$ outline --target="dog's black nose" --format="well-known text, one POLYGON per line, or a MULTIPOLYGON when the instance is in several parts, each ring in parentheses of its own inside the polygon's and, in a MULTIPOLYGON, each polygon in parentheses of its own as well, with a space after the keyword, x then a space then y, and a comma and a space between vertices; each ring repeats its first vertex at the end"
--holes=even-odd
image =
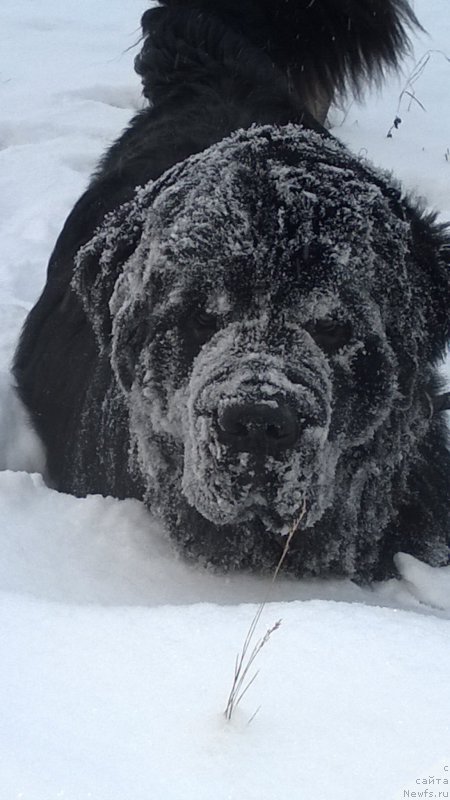
POLYGON ((273 404, 261 403, 239 403, 227 405, 218 414, 219 432, 219 440, 241 452, 276 454, 293 446, 299 437, 299 425, 294 411, 286 404, 281 404, 274 401, 273 404))

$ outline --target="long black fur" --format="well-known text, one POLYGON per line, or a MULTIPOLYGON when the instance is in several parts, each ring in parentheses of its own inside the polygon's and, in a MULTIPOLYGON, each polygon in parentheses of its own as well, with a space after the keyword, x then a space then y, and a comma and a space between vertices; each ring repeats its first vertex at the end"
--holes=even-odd
MULTIPOLYGON (((275 0, 248 0, 244 3, 237 0, 162 0, 161 7, 147 11, 141 20, 146 43, 136 61, 136 69, 142 76, 145 95, 152 101, 169 90, 179 95, 184 81, 191 86, 196 76, 199 61, 210 65, 217 34, 222 26, 223 46, 222 63, 232 68, 244 40, 270 59, 283 73, 305 107, 313 112, 319 97, 330 99, 343 95, 350 89, 357 94, 372 81, 380 81, 387 67, 396 67, 408 49, 407 29, 419 25, 407 0, 275 0)), ((214 68, 210 76, 214 80, 214 68)), ((254 53, 250 60, 254 63, 254 53)))
MULTIPOLYGON (((193 154, 200 153, 239 129, 257 125, 284 126, 291 122, 328 140, 330 136, 313 115, 349 88, 358 91, 370 80, 379 80, 387 67, 396 66, 408 47, 407 31, 418 24, 406 0, 173 0, 168 0, 143 15, 144 43, 135 64, 150 104, 133 119, 128 128, 104 156, 87 189, 67 219, 51 257, 45 290, 27 319, 15 358, 14 371, 19 393, 46 448, 48 480, 59 489, 77 494, 92 492, 142 498, 147 492, 146 477, 130 466, 129 408, 113 377, 109 344, 111 325, 108 308, 118 273, 139 244, 142 226, 127 209, 137 190, 193 154), (112 273, 105 277, 97 301, 103 304, 102 331, 87 310, 86 297, 102 274, 102 256, 84 259, 82 284, 73 279, 78 252, 93 238, 111 212, 120 214, 114 245, 107 239, 104 247, 114 250, 112 273)), ((409 528, 414 527, 413 541, 419 541, 424 526, 426 538, 434 524, 439 528, 438 540, 442 544, 442 531, 448 523, 446 470, 448 466, 442 422, 437 417, 423 465, 424 483, 414 474, 416 503, 407 507, 402 522, 396 518, 391 537, 378 561, 367 566, 361 553, 357 566, 347 567, 338 561, 315 572, 335 571, 370 578, 392 574, 392 553, 403 547, 436 563, 443 563, 442 548, 433 556, 431 547, 411 547, 409 528), (427 505, 418 516, 423 496, 427 505), (438 452, 434 465, 430 449, 438 452)), ((428 332, 428 362, 435 361, 449 336, 448 243, 442 231, 396 199, 394 205, 410 216, 419 267, 430 275, 422 277, 434 297, 432 331, 428 332)), ((198 541, 188 549, 197 556, 222 565, 266 566, 277 561, 280 547, 261 531, 266 557, 220 553, 219 539, 202 519, 193 514, 191 536, 198 541)), ((142 332, 131 326, 124 352, 142 338, 142 332)), ((427 390, 431 397, 438 394, 438 385, 434 378, 427 390)), ((298 558, 291 568, 298 573, 305 572, 298 558)), ((228 546, 240 548, 230 533, 228 546)), ((326 519, 331 530, 334 519, 326 519)))

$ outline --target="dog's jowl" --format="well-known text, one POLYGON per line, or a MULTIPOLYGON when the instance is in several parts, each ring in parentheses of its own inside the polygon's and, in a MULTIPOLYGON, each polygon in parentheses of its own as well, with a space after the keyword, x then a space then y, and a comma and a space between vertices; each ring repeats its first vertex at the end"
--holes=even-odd
POLYGON ((43 294, 25 323, 14 366, 18 389, 46 448, 48 480, 57 488, 80 495, 92 492, 144 499, 188 557, 221 568, 275 569, 290 530, 298 524, 283 567, 298 575, 346 575, 362 581, 394 575, 393 555, 401 549, 435 565, 447 564, 450 538, 449 456, 437 366, 450 336, 450 241, 445 229, 407 199, 393 181, 352 155, 322 127, 330 103, 350 85, 357 88, 396 63, 407 47, 406 28, 418 24, 405 0, 247 0, 168 0, 143 16, 144 44, 136 63, 149 104, 105 155, 87 190, 72 211, 54 249, 43 294))

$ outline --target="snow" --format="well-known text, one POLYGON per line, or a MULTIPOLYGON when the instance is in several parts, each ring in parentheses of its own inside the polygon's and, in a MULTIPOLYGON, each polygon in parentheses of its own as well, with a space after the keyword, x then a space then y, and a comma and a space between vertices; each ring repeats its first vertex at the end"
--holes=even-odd
MULTIPOLYGON (((8 366, 22 321, 42 288, 48 256, 64 220, 99 156, 140 104, 139 85, 132 66, 144 2, 50 0, 3 1, 0 12, 2 39, 0 149, 0 241, 0 398, 1 404, 0 541, 0 686, 0 798, 31 800, 148 800, 149 796, 166 800, 292 800, 296 798, 375 800, 406 797, 405 792, 447 791, 450 778, 450 630, 450 568, 433 569, 404 554, 396 557, 403 579, 363 589, 347 581, 269 580, 249 575, 219 576, 176 558, 165 533, 139 503, 92 496, 81 500, 54 492, 41 479, 42 455, 20 412, 9 385, 8 366), (280 617, 283 622, 258 657, 259 674, 229 724, 223 716, 237 654, 258 605, 269 592, 269 602, 262 615, 258 637, 280 617)), ((439 52, 434 53, 414 86, 421 105, 403 103, 400 128, 385 138, 397 112, 398 97, 415 62, 429 49, 449 54, 450 14, 447 0, 416 0, 415 9, 431 37, 419 37, 403 78, 390 80, 381 96, 333 113, 336 134, 357 151, 395 172, 408 190, 417 191, 450 220, 450 162, 445 156, 450 144, 450 111, 446 103, 450 64, 439 52)))
POLYGON ((228 725, 222 714, 231 680, 230 659, 238 634, 244 635, 251 606, 222 607, 206 604, 181 607, 135 608, 72 607, 67 604, 53 605, 12 596, 3 601, 2 626, 4 639, 2 712, 4 729, 0 759, 4 798, 104 798, 108 800, 159 798, 233 799, 294 798, 301 796, 340 799, 402 797, 401 789, 416 789, 415 779, 430 775, 445 778, 443 767, 448 765, 448 622, 416 617, 405 612, 318 601, 283 606, 283 622, 264 654, 264 667, 253 690, 253 697, 228 725), (429 675, 432 655, 433 679, 424 683, 424 671, 429 675), (254 719, 248 723, 259 702, 262 706, 254 719))

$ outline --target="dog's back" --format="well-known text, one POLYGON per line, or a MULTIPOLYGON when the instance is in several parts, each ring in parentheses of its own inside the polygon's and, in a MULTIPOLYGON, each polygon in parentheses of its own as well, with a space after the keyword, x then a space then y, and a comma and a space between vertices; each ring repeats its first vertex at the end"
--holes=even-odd
MULTIPOLYGON (((343 94, 350 88, 358 93, 368 82, 382 78, 385 68, 397 65, 408 46, 406 29, 418 23, 406 0, 276 0, 161 0, 161 6, 146 12, 142 19, 144 46, 136 61, 136 69, 142 76, 145 96, 150 100, 165 98, 173 92, 180 98, 187 88, 202 78, 202 68, 206 67, 212 84, 214 73, 214 59, 220 54, 220 72, 227 65, 229 72, 227 78, 237 82, 256 78, 258 65, 261 71, 260 77, 264 82, 264 73, 271 72, 271 84, 276 82, 276 69, 287 82, 290 94, 321 123, 325 122, 326 111, 332 99, 343 94), (241 72, 241 53, 246 68, 241 72)), ((272 93, 269 88, 269 105, 272 93)))
POLYGON ((255 124, 296 122, 322 132, 330 102, 343 97, 348 90, 358 93, 371 82, 380 82, 387 68, 396 67, 408 48, 408 29, 419 25, 406 0, 226 0, 162 0, 161 5, 146 12, 142 17, 143 46, 135 61, 136 70, 141 75, 144 94, 152 106, 135 118, 130 127, 103 159, 97 178, 103 178, 119 170, 137 184, 156 178, 172 165, 220 140, 235 130, 255 124))

